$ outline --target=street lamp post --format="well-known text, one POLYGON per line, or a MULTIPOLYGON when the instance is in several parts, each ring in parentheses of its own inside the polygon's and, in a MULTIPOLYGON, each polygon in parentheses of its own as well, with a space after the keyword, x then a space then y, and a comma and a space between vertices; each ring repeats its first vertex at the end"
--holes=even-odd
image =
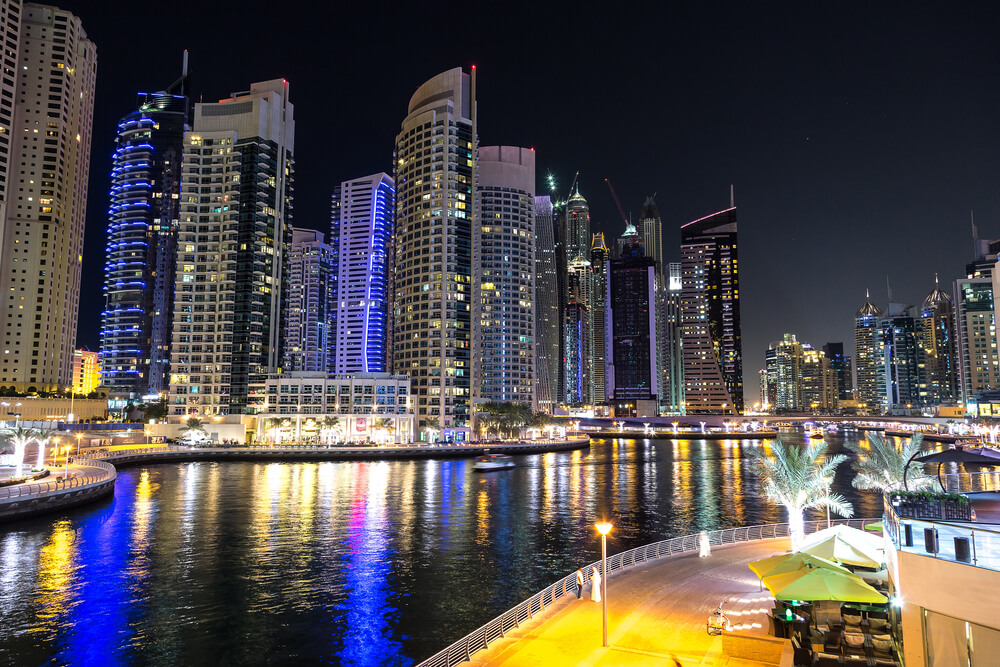
POLYGON ((71 444, 66 446, 62 448, 65 454, 64 474, 63 478, 64 482, 68 476, 68 455, 72 448, 71 444))
POLYGON ((67 422, 72 423, 75 419, 74 409, 75 391, 74 387, 71 386, 66 388, 71 394, 71 407, 70 412, 67 419, 67 422))
POLYGON ((613 526, 610 522, 604 521, 600 521, 595 526, 602 538, 602 589, 601 593, 602 601, 603 637, 603 647, 608 647, 607 634, 607 568, 606 545, 606 536, 611 530, 613 526))

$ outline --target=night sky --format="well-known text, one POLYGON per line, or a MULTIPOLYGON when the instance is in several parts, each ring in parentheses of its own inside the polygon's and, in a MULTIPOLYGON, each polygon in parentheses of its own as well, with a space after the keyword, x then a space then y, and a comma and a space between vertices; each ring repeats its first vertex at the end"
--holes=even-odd
POLYGON ((182 49, 190 49, 194 94, 211 102, 270 78, 288 78, 296 122, 295 225, 327 230, 330 192, 342 180, 391 169, 392 145, 412 93, 423 81, 451 67, 477 65, 480 143, 535 146, 540 194, 549 171, 565 189, 578 169, 581 193, 590 201, 594 229, 614 238, 625 230, 604 180, 611 179, 627 212, 637 218, 645 197, 654 193, 663 221, 667 259, 679 260, 679 225, 728 206, 731 183, 739 209, 744 365, 748 403, 758 399, 757 375, 768 343, 788 331, 815 345, 841 340, 853 351, 853 316, 868 288, 884 309, 887 276, 896 300, 919 305, 939 272, 947 291, 972 257, 971 210, 982 238, 1000 238, 1000 122, 1000 65, 994 8, 942 3, 937 9, 910 3, 740 3, 733 7, 702 2, 639 9, 622 2, 542 8, 543 3, 411 3, 395 10, 391 3, 188 1, 115 9, 107 2, 57 0, 53 3, 77 13, 99 53, 79 344, 98 349, 109 169, 117 118, 135 109, 135 92, 161 90, 179 75, 182 49))

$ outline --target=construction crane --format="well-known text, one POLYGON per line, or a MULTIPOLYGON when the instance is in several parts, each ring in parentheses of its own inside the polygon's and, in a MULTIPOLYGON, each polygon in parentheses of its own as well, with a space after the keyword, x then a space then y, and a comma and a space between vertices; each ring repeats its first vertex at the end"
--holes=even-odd
POLYGON ((626 227, 629 225, 629 222, 617 195, 609 179, 604 179, 608 186, 610 190, 619 212, 621 216, 626 227))

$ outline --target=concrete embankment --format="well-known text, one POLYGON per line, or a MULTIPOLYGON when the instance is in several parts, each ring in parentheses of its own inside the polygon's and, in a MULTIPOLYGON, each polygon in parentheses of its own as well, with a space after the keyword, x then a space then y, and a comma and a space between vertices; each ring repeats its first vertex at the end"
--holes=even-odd
POLYGON ((698 432, 679 432, 675 434, 671 431, 658 431, 653 435, 647 435, 640 431, 602 431, 592 432, 588 431, 588 435, 593 438, 612 439, 642 439, 665 440, 754 440, 772 438, 776 437, 779 432, 772 430, 760 430, 751 432, 708 432, 704 433, 698 432))
POLYGON ((71 469, 76 476, 69 479, 13 485, 0 489, 0 523, 27 518, 63 510, 90 503, 113 494, 117 473, 115 467, 103 462, 89 462, 82 466, 74 465, 71 469))

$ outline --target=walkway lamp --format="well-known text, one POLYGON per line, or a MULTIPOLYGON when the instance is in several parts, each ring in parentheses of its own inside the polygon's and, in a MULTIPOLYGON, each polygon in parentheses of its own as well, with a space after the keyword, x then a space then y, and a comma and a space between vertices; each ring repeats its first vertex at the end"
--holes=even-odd
POLYGON ((80 453, 81 438, 82 440, 82 433, 77 432, 75 436, 77 440, 77 451, 76 453, 78 457, 80 453))
POLYGON ((64 474, 63 478, 64 482, 68 476, 68 455, 72 448, 71 444, 63 447, 63 451, 65 455, 65 459, 64 474))
POLYGON ((601 593, 602 603, 603 635, 603 647, 608 647, 607 634, 607 575, 606 536, 611 530, 613 526, 610 522, 604 521, 600 521, 595 526, 602 538, 602 583, 601 581, 602 589, 601 593))

